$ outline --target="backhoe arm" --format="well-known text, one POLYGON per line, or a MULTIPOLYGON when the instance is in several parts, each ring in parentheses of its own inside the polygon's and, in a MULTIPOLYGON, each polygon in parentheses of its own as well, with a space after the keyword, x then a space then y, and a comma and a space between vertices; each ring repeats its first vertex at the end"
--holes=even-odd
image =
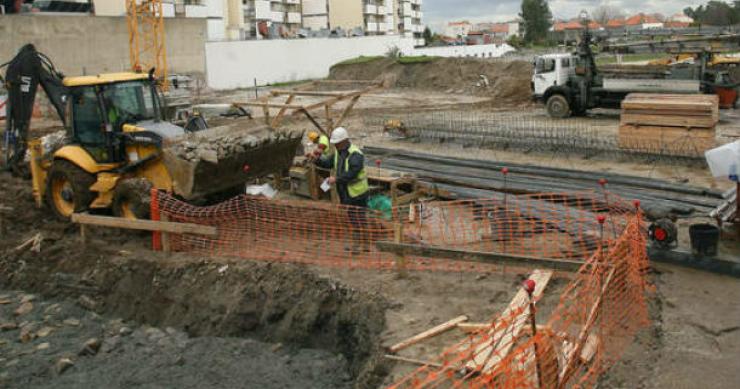
POLYGON ((38 52, 32 44, 27 44, 21 48, 16 56, 9 62, 0 66, 0 68, 7 66, 6 76, 3 81, 8 92, 6 126, 3 139, 3 146, 6 168, 16 171, 25 157, 27 137, 33 110, 38 84, 42 87, 63 123, 66 123, 64 106, 68 90, 63 84, 63 75, 55 69, 51 61, 43 54, 38 52))

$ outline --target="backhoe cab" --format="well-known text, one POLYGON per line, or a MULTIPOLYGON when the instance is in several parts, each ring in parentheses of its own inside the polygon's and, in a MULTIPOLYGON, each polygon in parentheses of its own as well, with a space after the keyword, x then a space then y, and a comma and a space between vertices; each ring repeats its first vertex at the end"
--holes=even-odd
POLYGON ((56 150, 44 150, 40 140, 34 140, 29 143, 31 154, 31 169, 35 199, 39 206, 45 200, 57 216, 68 219, 72 213, 82 211, 88 208, 112 208, 115 215, 143 218, 149 215, 149 192, 152 187, 167 190, 172 190, 172 180, 159 160, 163 140, 184 134, 184 129, 164 121, 162 117, 163 110, 155 82, 148 74, 132 73, 119 73, 94 76, 68 77, 63 79, 63 85, 68 89, 65 100, 65 114, 66 144, 56 150))

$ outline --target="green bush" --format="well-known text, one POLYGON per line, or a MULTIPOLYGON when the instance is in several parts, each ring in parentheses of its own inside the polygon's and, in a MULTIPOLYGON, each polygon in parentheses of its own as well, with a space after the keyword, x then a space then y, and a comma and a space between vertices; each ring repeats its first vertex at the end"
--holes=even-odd
POLYGON ((437 57, 433 57, 424 55, 422 56, 407 56, 399 57, 396 61, 400 64, 411 64, 426 63, 434 61, 437 57))
POLYGON ((355 64, 359 64, 373 61, 384 58, 381 56, 361 56, 354 58, 340 62, 332 66, 348 65, 355 64))

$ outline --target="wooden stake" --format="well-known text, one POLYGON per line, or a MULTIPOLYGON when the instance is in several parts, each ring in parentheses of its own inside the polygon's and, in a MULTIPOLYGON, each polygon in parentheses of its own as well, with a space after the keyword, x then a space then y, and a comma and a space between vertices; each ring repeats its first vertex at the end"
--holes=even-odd
POLYGON ((418 365, 435 367, 436 368, 443 368, 443 365, 438 363, 410 358, 393 355, 385 354, 384 358, 418 365))
POLYGON ((395 353, 410 346, 432 337, 455 328, 460 323, 468 320, 467 315, 461 315, 437 326, 427 330, 392 346, 389 349, 390 352, 395 353))
MULTIPOLYGON (((162 251, 166 253, 170 253, 171 251, 170 238, 170 234, 166 232, 162 232, 161 236, 162 246, 162 251)), ((160 221, 163 222, 168 222, 169 220, 168 216, 164 213, 160 215, 160 221)))

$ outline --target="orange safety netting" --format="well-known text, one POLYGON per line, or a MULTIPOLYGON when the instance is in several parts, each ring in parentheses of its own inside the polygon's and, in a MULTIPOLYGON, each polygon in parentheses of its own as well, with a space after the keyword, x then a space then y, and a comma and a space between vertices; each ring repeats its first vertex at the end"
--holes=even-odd
MULTIPOLYGON (((644 234, 639 215, 629 220, 624 232, 615 240, 604 242, 583 265, 560 297, 559 303, 549 318, 533 325, 529 296, 523 288, 507 310, 492 319, 489 325, 439 355, 437 366, 423 366, 395 384, 391 388, 451 387, 540 388, 593 387, 599 376, 618 360, 638 330, 649 323, 646 298, 649 288, 645 278, 647 262, 644 234)), ((548 272, 535 271, 532 278, 547 285, 549 278, 548 272)), ((536 288, 531 303, 540 299, 536 288)))
POLYGON ((457 260, 424 258, 421 254, 403 257, 391 251, 381 251, 376 243, 410 244, 416 247, 451 248, 474 252, 526 257, 577 260, 583 263, 562 294, 558 304, 549 317, 535 319, 530 308, 539 300, 553 273, 548 270, 535 270, 531 277, 536 283, 531 295, 520 289, 508 309, 492 318, 489 325, 442 353, 433 364, 422 367, 395 384, 393 388, 448 387, 555 388, 593 386, 600 375, 617 361, 638 330, 648 323, 646 297, 649 287, 644 276, 647 265, 645 231, 638 203, 631 204, 607 192, 532 195, 487 199, 425 202, 396 207, 383 212, 309 201, 269 200, 243 195, 213 206, 200 207, 187 204, 161 192, 153 196, 152 211, 163 220, 217 226, 217 237, 173 233, 168 237, 170 249, 220 256, 357 268, 398 268, 401 260, 405 269, 490 271, 501 266, 457 260))
MULTIPOLYGON (((162 217, 170 221, 203 224, 218 227, 218 237, 183 234, 170 236, 170 248, 177 251, 191 251, 221 256, 233 256, 256 260, 282 261, 354 268, 392 268, 397 266, 399 258, 390 251, 381 251, 376 243, 409 244, 418 247, 432 247, 540 258, 584 260, 595 250, 601 237, 614 238, 621 235, 634 209, 632 205, 607 192, 589 192, 576 194, 545 194, 488 199, 425 202, 396 207, 383 212, 313 201, 270 200, 243 195, 213 206, 201 207, 190 205, 164 193, 158 193, 153 204, 154 218, 162 217), (608 222, 602 226, 598 223, 597 215, 606 215, 608 222)), ((472 270, 496 266, 410 256, 404 258, 406 269, 472 270)))

